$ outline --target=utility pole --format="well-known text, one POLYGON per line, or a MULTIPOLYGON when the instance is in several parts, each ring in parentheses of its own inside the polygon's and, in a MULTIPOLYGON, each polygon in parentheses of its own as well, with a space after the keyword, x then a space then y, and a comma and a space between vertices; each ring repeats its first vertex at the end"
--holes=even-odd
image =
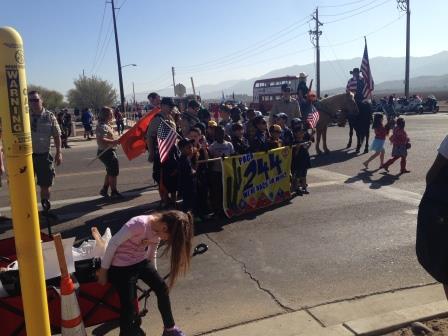
POLYGON ((407 15, 406 32, 406 54, 405 77, 405 94, 406 98, 409 98, 409 83, 410 61, 410 13, 411 15, 410 8, 410 0, 397 0, 397 5, 400 10, 405 11, 407 15))
POLYGON ((315 46, 316 50, 316 92, 318 99, 320 96, 320 52, 319 39, 321 34, 322 36, 322 31, 319 30, 319 27, 323 25, 319 20, 318 6, 316 9, 312 17, 313 20, 315 20, 315 30, 310 30, 309 32, 311 40, 311 43, 315 46))
POLYGON ((134 82, 132 82, 133 96, 133 100, 134 106, 135 108, 136 102, 135 93, 134 82))
POLYGON ((196 98, 196 93, 194 84, 193 77, 190 77, 192 86, 193 93, 196 98))
POLYGON ((121 62, 120 55, 118 38, 115 13, 114 0, 111 0, 112 13, 113 17, 114 31, 116 48, 117 60, 118 72, 119 78, 120 100, 120 109, 123 113, 124 111, 125 106, 124 104, 125 100, 124 93, 123 85, 122 72, 121 62))
POLYGON ((175 69, 176 68, 172 67, 172 73, 173 83, 174 97, 176 96, 175 81, 175 69))

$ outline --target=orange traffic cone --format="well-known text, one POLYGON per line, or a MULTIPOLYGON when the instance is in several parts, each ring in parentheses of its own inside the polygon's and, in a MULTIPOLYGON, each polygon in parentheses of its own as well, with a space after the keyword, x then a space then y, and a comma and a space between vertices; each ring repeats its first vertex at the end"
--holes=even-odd
POLYGON ((76 335, 77 336, 85 336, 86 334, 80 311, 79 305, 77 299, 73 282, 70 276, 61 278, 61 331, 63 336, 67 335, 68 336, 76 335))
POLYGON ((62 239, 60 233, 53 236, 61 272, 61 332, 63 336, 86 336, 86 333, 82 319, 75 291, 75 286, 68 272, 64 251, 62 243, 62 239))

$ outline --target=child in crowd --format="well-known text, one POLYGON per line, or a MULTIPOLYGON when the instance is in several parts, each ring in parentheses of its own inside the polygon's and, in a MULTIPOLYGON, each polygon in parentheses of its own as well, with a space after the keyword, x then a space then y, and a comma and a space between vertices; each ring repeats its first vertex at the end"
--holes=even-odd
POLYGON ((382 167, 387 172, 389 172, 389 166, 401 157, 400 167, 401 166, 400 174, 409 173, 410 171, 406 169, 406 164, 407 152, 410 147, 410 141, 404 129, 405 127, 405 120, 402 118, 398 118, 396 121, 396 126, 393 131, 393 135, 389 138, 393 145, 392 154, 392 158, 387 161, 382 167))
POLYGON ((369 163, 377 157, 380 156, 380 167, 384 166, 384 159, 385 153, 384 146, 386 137, 389 132, 389 125, 384 126, 383 121, 383 113, 375 113, 372 128, 375 132, 375 138, 371 145, 371 150, 375 153, 369 157, 363 164, 367 170, 369 163))
POLYGON ((165 328, 162 336, 186 336, 175 324, 171 308, 169 293, 179 275, 185 275, 190 265, 193 230, 193 220, 192 215, 174 210, 165 212, 157 212, 150 215, 144 215, 131 218, 111 239, 108 245, 98 273, 98 282, 103 285, 110 281, 116 289, 120 299, 120 335, 127 336, 134 336, 145 335, 144 331, 140 328, 141 320, 137 313, 135 305, 136 295, 136 283, 139 278, 156 293, 159 310, 162 316, 163 322, 165 328), (168 287, 157 271, 156 260, 157 248, 161 240, 166 242, 165 252, 170 252, 171 269, 168 287))
POLYGON ((206 130, 206 139, 208 144, 210 145, 214 142, 215 138, 215 130, 218 125, 217 125, 216 121, 212 120, 208 122, 208 126, 206 130))
POLYGON ((197 167, 196 169, 197 191, 197 204, 196 215, 201 219, 208 215, 209 211, 209 164, 204 162, 205 163, 196 163, 199 161, 205 161, 209 159, 208 145, 206 139, 198 128, 194 127, 189 132, 188 138, 194 140, 194 149, 199 155, 193 156, 192 165, 197 167))
POLYGON ((256 116, 255 110, 253 109, 248 109, 246 113, 247 119, 247 120, 244 124, 244 133, 247 140, 248 138, 248 140, 254 137, 256 132, 256 129, 253 123, 253 120, 256 116))
POLYGON ((178 146, 181 153, 180 157, 178 160, 178 188, 183 198, 182 209, 185 212, 192 212, 197 213, 196 201, 197 195, 197 183, 196 174, 197 162, 193 163, 194 158, 199 154, 194 146, 194 139, 183 139, 179 141, 178 146))
POLYGON ((221 119, 218 124, 218 126, 220 126, 224 127, 225 131, 225 134, 229 135, 231 130, 232 121, 230 117, 230 108, 226 105, 222 105, 220 111, 220 115, 221 119))
MULTIPOLYGON (((222 196, 223 189, 222 180, 222 167, 220 161, 216 161, 212 163, 211 174, 211 184, 210 182, 211 190, 211 197, 212 209, 215 213, 216 216, 223 214, 223 210, 222 203, 223 203, 222 196)), ((232 143, 225 140, 225 132, 223 126, 217 126, 215 132, 215 140, 209 148, 210 157, 215 158, 229 156, 234 154, 234 149, 232 143)))
POLYGON ((311 166, 310 156, 308 150, 311 143, 309 134, 303 124, 297 124, 293 130, 294 138, 294 144, 292 160, 292 180, 291 187, 292 191, 296 191, 298 195, 308 194, 307 186, 307 181, 306 179, 308 170, 311 166))
POLYGON ((268 148, 268 149, 272 149, 282 147, 282 143, 280 138, 282 133, 282 129, 278 124, 274 124, 270 126, 269 131, 268 148))
POLYGON ((245 154, 249 152, 249 145, 247 141, 247 139, 245 139, 243 135, 244 131, 242 124, 238 123, 234 123, 232 126, 232 134, 233 134, 231 138, 234 149, 235 154, 242 155, 240 154, 245 154))
POLYGON ((253 119, 253 124, 256 130, 253 138, 249 138, 250 152, 256 152, 266 151, 269 149, 268 144, 269 135, 267 129, 267 124, 263 116, 258 116, 253 119))
POLYGON ((279 112, 277 121, 279 126, 282 128, 282 132, 280 136, 283 146, 290 146, 292 145, 294 141, 294 137, 292 132, 290 128, 287 127, 288 116, 284 113, 280 113, 279 112))

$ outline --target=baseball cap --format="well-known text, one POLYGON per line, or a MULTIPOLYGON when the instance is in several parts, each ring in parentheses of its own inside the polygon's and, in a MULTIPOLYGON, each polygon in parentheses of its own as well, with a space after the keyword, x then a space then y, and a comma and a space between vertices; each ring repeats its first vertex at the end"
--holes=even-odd
POLYGON ((218 123, 217 125, 216 121, 212 120, 209 120, 208 123, 208 127, 217 127, 218 123))
POLYGON ((160 104, 162 105, 166 105, 171 107, 175 107, 177 105, 175 104, 173 99, 169 97, 163 97, 160 104))

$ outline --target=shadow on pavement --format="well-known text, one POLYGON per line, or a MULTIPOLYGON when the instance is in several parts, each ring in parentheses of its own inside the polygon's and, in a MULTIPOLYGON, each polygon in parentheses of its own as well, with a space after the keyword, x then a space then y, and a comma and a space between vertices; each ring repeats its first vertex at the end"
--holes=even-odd
POLYGON ((246 220, 254 220, 260 215, 266 212, 273 211, 277 209, 286 205, 291 204, 291 200, 296 196, 280 203, 275 204, 266 208, 259 209, 253 212, 249 213, 245 215, 239 216, 229 219, 226 217, 215 218, 197 223, 195 223, 195 236, 199 236, 198 235, 222 231, 224 226, 229 225, 235 222, 238 222, 246 220))
POLYGON ((348 184, 357 182, 362 181, 363 183, 370 184, 369 189, 379 189, 382 187, 391 185, 396 182, 399 178, 400 174, 396 175, 391 175, 386 173, 382 173, 382 176, 378 179, 374 180, 372 179, 373 173, 379 170, 371 171, 364 169, 356 175, 347 179, 344 183, 348 184))
POLYGON ((116 210, 101 216, 95 217, 85 221, 84 225, 79 226, 62 231, 61 233, 64 238, 72 237, 76 237, 76 241, 83 241, 87 239, 92 239, 91 230, 93 226, 97 227, 101 234, 109 227, 114 235, 130 218, 141 215, 146 215, 154 211, 160 202, 156 201, 151 203, 130 207, 124 210, 116 210))
POLYGON ((354 150, 346 149, 338 149, 331 152, 327 154, 315 155, 311 156, 311 164, 313 168, 321 167, 324 166, 347 161, 357 156, 354 150))

